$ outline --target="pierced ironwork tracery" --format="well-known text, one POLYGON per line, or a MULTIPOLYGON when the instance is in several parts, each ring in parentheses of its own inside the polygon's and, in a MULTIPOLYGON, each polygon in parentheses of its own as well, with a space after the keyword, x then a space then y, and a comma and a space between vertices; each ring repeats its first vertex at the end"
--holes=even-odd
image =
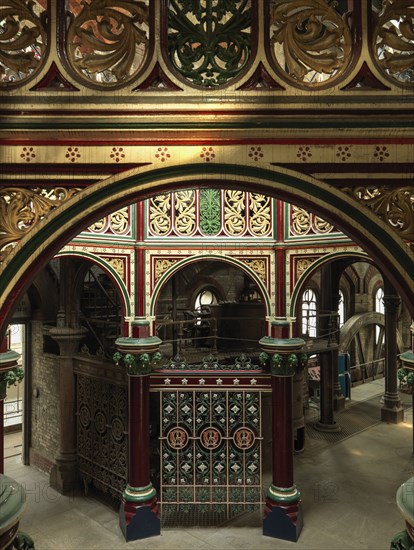
POLYGON ((39 71, 43 61, 47 45, 47 2, 15 0, 3 0, 0 5, 0 87, 13 83, 22 83, 39 71))
POLYGON ((178 390, 160 392, 160 444, 161 470, 160 497, 164 522, 170 514, 197 512, 206 515, 212 510, 224 519, 229 518, 241 512, 256 510, 262 499, 262 475, 261 452, 263 436, 261 422, 261 392, 245 391, 178 390))
POLYGON ((104 380, 77 373, 77 442, 79 469, 86 488, 91 484, 97 488, 118 498, 125 487, 127 468, 127 386, 114 385, 112 381, 104 380))
POLYGON ((367 187, 345 188, 343 190, 367 206, 379 217, 383 220, 404 239, 414 241, 414 188, 409 186, 394 189, 383 186, 372 188, 367 187))
POLYGON ((316 85, 340 76, 346 69, 350 61, 352 52, 352 38, 350 29, 346 21, 335 8, 335 3, 328 0, 272 0, 270 6, 270 41, 274 58, 279 67, 288 77, 292 81, 307 87, 316 85))
POLYGON ((249 60, 251 49, 251 0, 217 0, 213 1, 175 0, 169 0, 168 4, 169 14, 168 43, 169 57, 175 69, 187 80, 193 84, 206 87, 215 87, 226 84, 231 80, 240 75, 249 60))
POLYGON ((11 249, 16 243, 36 226, 39 221, 47 217, 52 209, 58 207, 81 190, 77 188, 72 189, 58 188, 48 190, 36 187, 34 188, 18 188, 6 187, 0 190, 0 259, 7 249, 11 249))
POLYGON ((398 82, 406 84, 414 84, 414 6, 412 0, 390 0, 387 2, 383 2, 382 10, 379 14, 373 35, 373 49, 379 65, 385 72, 389 76, 398 82))
POLYGON ((128 82, 134 78, 142 67, 147 57, 149 45, 149 8, 147 2, 122 0, 82 0, 77 2, 68 2, 69 18, 66 39, 66 52, 68 60, 71 66, 85 83, 94 83, 101 86, 111 86, 128 82))

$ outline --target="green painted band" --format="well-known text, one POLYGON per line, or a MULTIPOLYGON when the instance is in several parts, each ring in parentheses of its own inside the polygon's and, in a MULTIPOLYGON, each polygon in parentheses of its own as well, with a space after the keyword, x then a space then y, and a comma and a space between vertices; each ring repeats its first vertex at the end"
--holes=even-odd
POLYGON ((294 486, 287 488, 283 488, 277 487, 271 484, 268 489, 266 494, 271 500, 277 503, 294 503, 299 501, 301 497, 300 491, 294 486))
POLYGON ((132 487, 128 485, 127 486, 123 493, 123 497, 125 501, 132 502, 144 502, 148 501, 152 499, 156 496, 156 491, 151 483, 144 487, 132 487))

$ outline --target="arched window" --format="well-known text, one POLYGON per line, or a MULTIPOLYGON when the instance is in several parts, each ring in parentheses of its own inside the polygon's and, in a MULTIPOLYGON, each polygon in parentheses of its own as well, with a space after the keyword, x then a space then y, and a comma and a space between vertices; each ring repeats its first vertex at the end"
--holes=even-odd
POLYGON ((339 327, 342 327, 345 322, 345 303, 344 294, 342 290, 339 290, 339 297, 340 295, 338 307, 339 323, 339 327))
POLYGON ((308 337, 317 337, 317 320, 316 316, 317 306, 317 301, 315 292, 311 288, 307 288, 304 292, 302 298, 302 335, 308 337))
MULTIPOLYGON (((384 304, 384 291, 382 287, 379 287, 376 291, 374 301, 374 306, 375 312, 383 314, 385 313, 384 304)), ((380 332, 380 328, 377 324, 376 327, 376 335, 375 340, 378 345, 378 340, 380 336, 381 330, 380 332)))
POLYGON ((195 299, 195 303, 194 308, 197 311, 201 311, 203 306, 207 306, 219 303, 218 302, 218 298, 212 289, 208 288, 198 293, 195 299))

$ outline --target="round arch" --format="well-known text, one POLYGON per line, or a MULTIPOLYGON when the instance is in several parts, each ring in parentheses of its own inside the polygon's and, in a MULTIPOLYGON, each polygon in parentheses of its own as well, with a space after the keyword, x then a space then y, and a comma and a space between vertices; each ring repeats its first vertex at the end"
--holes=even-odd
POLYGON ((124 317, 131 317, 131 303, 129 294, 124 282, 116 271, 110 264, 95 254, 87 252, 77 252, 61 250, 56 256, 57 258, 64 257, 77 257, 85 259, 100 266, 108 275, 118 289, 119 293, 122 298, 123 305, 124 317))
POLYGON ((354 252, 337 252, 324 255, 313 262, 301 275, 298 280, 292 293, 289 311, 290 317, 295 317, 295 314, 299 299, 305 286, 307 281, 317 269, 329 262, 340 259, 355 259, 355 261, 362 260, 360 261, 370 262, 370 258, 365 253, 352 251, 354 252))
POLYGON ((176 263, 164 272, 162 276, 155 286, 151 296, 149 314, 151 317, 155 315, 155 311, 157 300, 162 289, 166 282, 179 271, 186 266, 196 262, 200 262, 208 260, 221 261, 225 263, 228 263, 238 268, 245 273, 258 285, 263 297, 267 316, 272 315, 272 308, 269 294, 262 280, 258 277, 256 273, 242 262, 234 258, 227 256, 216 254, 203 254, 203 257, 195 256, 184 259, 176 263))
POLYGON ((0 277, 0 330, 2 335, 10 316, 15 302, 28 285, 36 272, 72 238, 95 220, 134 201, 139 201, 163 192, 198 186, 247 190, 279 198, 310 210, 326 219, 368 252, 370 256, 408 304, 414 317, 414 254, 399 236, 378 217, 352 197, 312 177, 279 167, 216 163, 172 164, 155 169, 151 166, 143 166, 117 175, 85 188, 39 223, 13 250, 7 258, 0 277))

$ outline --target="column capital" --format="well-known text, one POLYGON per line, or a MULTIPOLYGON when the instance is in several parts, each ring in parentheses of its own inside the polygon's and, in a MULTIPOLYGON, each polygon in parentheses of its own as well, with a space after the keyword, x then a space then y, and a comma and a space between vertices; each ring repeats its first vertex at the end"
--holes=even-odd
POLYGON ((18 360, 21 355, 13 350, 8 350, 0 354, 0 401, 6 398, 7 387, 19 382, 23 379, 24 373, 22 369, 18 367, 18 360))
POLYGON ((259 342, 263 350, 259 357, 261 363, 270 365, 270 371, 273 376, 293 376, 297 370, 305 366, 307 359, 307 355, 302 353, 302 349, 305 344, 304 340, 300 338, 273 338, 265 335, 259 342))
POLYGON ((161 359, 161 355, 159 352, 159 347, 162 342, 161 339, 155 336, 150 336, 142 338, 124 337, 119 338, 115 341, 118 351, 114 354, 113 358, 117 365, 122 362, 126 367, 128 375, 135 376, 142 376, 151 374, 151 367, 161 359))
POLYGON ((58 326, 52 328, 49 332, 50 337, 58 343, 61 356, 65 357, 69 357, 74 355, 78 351, 78 347, 81 340, 85 337, 88 332, 87 328, 81 327, 74 328, 63 326, 58 326))
POLYGON ((385 294, 383 298, 385 310, 386 310, 385 313, 396 313, 401 303, 401 300, 399 296, 394 294, 385 294))

